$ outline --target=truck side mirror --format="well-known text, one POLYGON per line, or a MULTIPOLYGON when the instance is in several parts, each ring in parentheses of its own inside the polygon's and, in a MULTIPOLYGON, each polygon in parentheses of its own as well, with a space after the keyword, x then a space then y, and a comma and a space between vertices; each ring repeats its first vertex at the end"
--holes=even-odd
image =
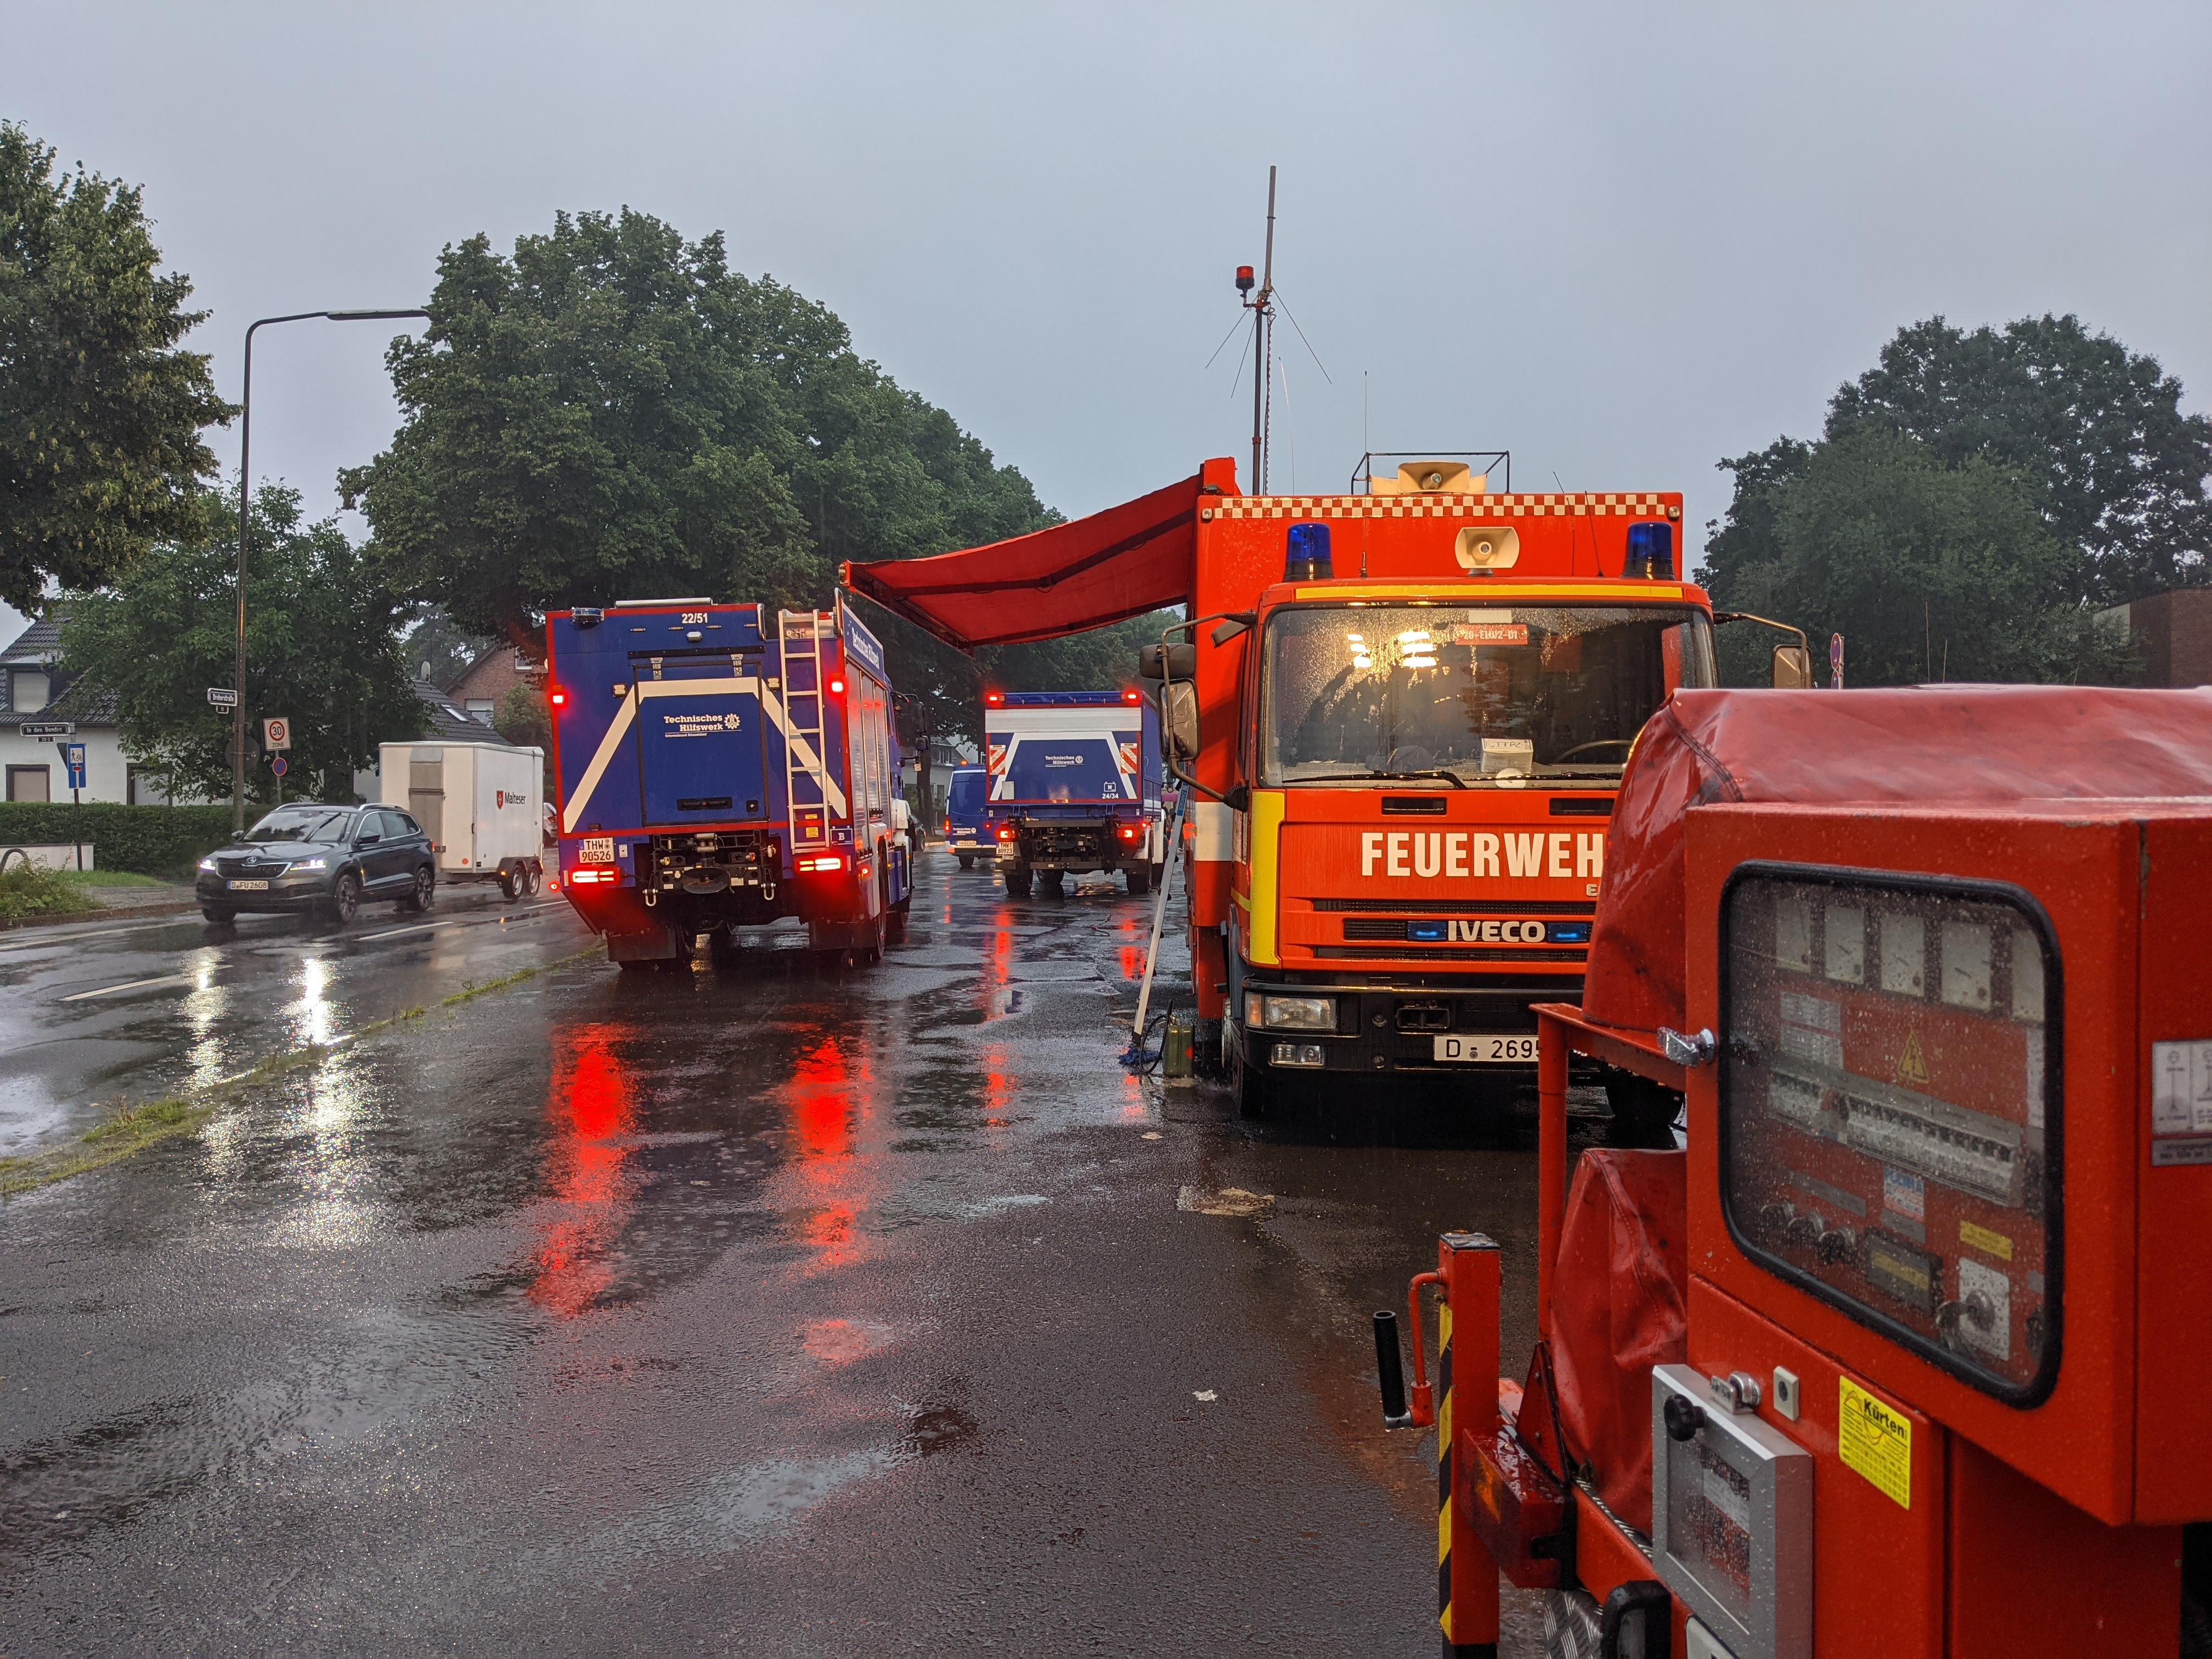
POLYGON ((1212 643, 1218 647, 1223 646, 1250 629, 1256 623, 1256 613, 1229 614, 1212 631, 1211 636, 1212 643))
POLYGON ((1795 647, 1777 647, 1772 653, 1771 684, 1776 689, 1808 689, 1814 684, 1808 651, 1795 647))
POLYGON ((1156 644, 1141 647, 1139 654, 1138 675, 1140 679, 1156 681, 1165 679, 1188 680, 1195 678, 1195 646, 1188 642, 1164 647, 1156 644))
POLYGON ((1162 689, 1161 746, 1164 758, 1174 763, 1194 759, 1200 752, 1199 709, 1195 685, 1188 680, 1169 681, 1162 689))

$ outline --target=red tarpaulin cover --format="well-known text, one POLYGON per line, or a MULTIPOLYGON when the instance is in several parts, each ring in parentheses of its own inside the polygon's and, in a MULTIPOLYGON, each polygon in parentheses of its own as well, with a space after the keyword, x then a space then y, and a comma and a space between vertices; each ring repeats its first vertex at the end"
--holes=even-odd
POLYGON ((1581 1154, 1566 1206, 1549 1333, 1561 1419, 1571 1455, 1595 1468, 1598 1493, 1613 1512, 1646 1534, 1650 1531, 1652 1493, 1651 1368, 1686 1360, 1686 1153, 1592 1148, 1581 1154))
POLYGON ((1611 829, 1583 1000, 1586 1017, 1603 1024, 1646 1030, 1684 1027, 1683 814, 1692 806, 1719 801, 1985 805, 2027 799, 2212 796, 2212 691, 2033 686, 1946 686, 1828 692, 1798 690, 1690 690, 1680 692, 1646 724, 1626 770, 1611 829))
POLYGON ((1087 630, 1188 600, 1192 580, 1200 474, 1173 485, 1085 518, 999 543, 927 557, 845 564, 841 579, 849 590, 874 600, 961 649, 1048 639, 1087 630))

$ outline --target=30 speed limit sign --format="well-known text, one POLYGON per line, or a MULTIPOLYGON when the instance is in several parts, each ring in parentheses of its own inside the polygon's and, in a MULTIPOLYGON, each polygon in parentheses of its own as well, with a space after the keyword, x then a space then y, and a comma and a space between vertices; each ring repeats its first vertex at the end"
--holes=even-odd
POLYGON ((274 750, 283 750, 289 748, 289 725, 288 717, 265 718, 263 723, 264 748, 274 750))

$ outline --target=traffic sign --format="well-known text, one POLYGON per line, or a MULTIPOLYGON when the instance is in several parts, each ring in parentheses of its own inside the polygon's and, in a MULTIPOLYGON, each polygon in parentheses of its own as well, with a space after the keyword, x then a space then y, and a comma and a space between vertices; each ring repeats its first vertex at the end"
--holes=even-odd
POLYGON ((270 762, 272 774, 280 778, 285 775, 289 769, 289 764, 286 757, 282 753, 272 756, 270 762))
POLYGON ((63 757, 68 770, 69 787, 74 791, 86 787, 87 745, 82 743, 64 743, 62 748, 63 757))
POLYGON ((284 750, 289 747, 289 720, 284 717, 271 717, 264 720, 264 744, 265 748, 271 750, 284 750))
POLYGON ((210 705, 220 708, 236 708, 238 702, 238 693, 234 689, 216 687, 210 687, 206 689, 206 699, 210 705))
POLYGON ((44 740, 72 737, 75 730, 73 722, 23 722, 19 729, 22 736, 44 740))

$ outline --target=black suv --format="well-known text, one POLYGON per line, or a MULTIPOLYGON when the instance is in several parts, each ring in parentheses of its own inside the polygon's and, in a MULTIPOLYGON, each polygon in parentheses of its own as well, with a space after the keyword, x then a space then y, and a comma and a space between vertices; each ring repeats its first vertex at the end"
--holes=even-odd
POLYGON ((323 913, 342 925, 351 921, 363 902, 396 901, 402 911, 422 912, 432 904, 435 884, 434 860, 427 836, 414 818, 394 807, 328 805, 306 803, 281 806, 253 826, 240 840, 200 860, 195 890, 207 921, 222 925, 243 913, 323 913))

